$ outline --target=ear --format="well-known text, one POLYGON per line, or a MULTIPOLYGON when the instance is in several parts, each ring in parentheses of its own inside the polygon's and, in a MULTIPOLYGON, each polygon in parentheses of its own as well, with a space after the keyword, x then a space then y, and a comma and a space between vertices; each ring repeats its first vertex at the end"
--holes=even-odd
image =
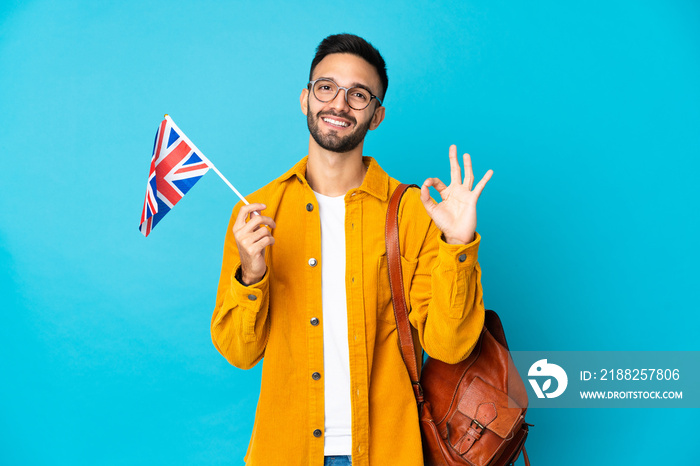
POLYGON ((308 88, 304 88, 301 93, 300 98, 300 104, 303 115, 307 115, 308 111, 308 98, 309 92, 308 88))
POLYGON ((371 130, 373 130, 377 128, 383 120, 385 115, 385 108, 384 106, 380 106, 380 107, 376 109, 372 117, 371 122, 369 128, 371 130))

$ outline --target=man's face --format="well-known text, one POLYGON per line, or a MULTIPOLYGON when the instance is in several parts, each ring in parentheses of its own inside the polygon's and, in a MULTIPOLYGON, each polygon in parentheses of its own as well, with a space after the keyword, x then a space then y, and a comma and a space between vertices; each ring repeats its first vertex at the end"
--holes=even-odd
MULTIPOLYGON (((368 130, 376 128, 383 119, 384 110, 374 98, 364 110, 355 110, 348 106, 345 97, 345 91, 340 88, 334 100, 327 102, 320 102, 309 89, 305 89, 301 96, 302 111, 306 114, 309 131, 318 145, 327 150, 340 153, 348 152, 356 148, 363 140, 368 130)), ((313 79, 329 78, 340 86, 351 88, 355 86, 364 87, 370 90, 372 94, 379 95, 381 88, 380 79, 374 67, 362 58, 351 54, 329 54, 317 65, 313 73, 313 79)))

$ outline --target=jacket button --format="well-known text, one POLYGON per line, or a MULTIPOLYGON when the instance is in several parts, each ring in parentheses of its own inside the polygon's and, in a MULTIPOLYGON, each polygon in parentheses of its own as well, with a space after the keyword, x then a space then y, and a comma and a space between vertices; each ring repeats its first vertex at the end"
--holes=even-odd
POLYGON ((257 299, 257 296, 253 294, 249 294, 248 297, 249 300, 254 301, 257 299))
POLYGON ((313 317, 310 321, 311 325, 316 326, 319 324, 319 319, 315 317, 313 317))
POLYGON ((306 210, 310 212, 313 211, 314 206, 313 205, 312 203, 307 203, 306 206, 306 210))
POLYGON ((458 259, 460 263, 461 262, 464 262, 466 260, 467 256, 466 254, 461 254, 458 259))
POLYGON ((321 437, 322 433, 323 432, 319 429, 317 429, 313 431, 313 435, 316 437, 321 437))
POLYGON ((321 374, 318 372, 314 372, 312 375, 312 379, 315 380, 319 380, 321 378, 321 374))
POLYGON ((315 267, 317 264, 317 260, 314 258, 310 258, 312 259, 309 259, 308 263, 311 267, 315 267))

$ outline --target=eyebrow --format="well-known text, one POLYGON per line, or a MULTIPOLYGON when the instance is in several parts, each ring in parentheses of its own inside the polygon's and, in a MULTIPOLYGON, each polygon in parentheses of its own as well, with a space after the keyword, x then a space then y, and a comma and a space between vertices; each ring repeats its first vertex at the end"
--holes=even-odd
MULTIPOLYGON (((358 82, 355 82, 350 84, 349 88, 361 88, 371 93, 369 94, 375 95, 373 91, 367 86, 363 84, 358 82)), ((318 80, 323 79, 330 80, 337 83, 336 79, 332 77, 327 77, 324 76, 316 78, 318 80)))

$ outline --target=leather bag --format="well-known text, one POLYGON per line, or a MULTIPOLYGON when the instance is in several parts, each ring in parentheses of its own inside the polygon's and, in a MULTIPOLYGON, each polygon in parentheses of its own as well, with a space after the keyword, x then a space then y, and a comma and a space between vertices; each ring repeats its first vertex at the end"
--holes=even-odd
POLYGON ((425 466, 505 466, 514 464, 522 450, 526 466, 531 466, 524 445, 531 424, 525 422, 528 400, 526 389, 510 355, 500 319, 494 311, 486 310, 484 327, 474 348, 466 359, 456 364, 447 364, 439 360, 428 358, 421 372, 422 353, 417 353, 411 326, 409 321, 401 269, 398 228, 398 210, 402 196, 411 185, 401 184, 392 195, 387 213, 386 240, 389 276, 401 352, 409 374, 418 406, 425 466))

